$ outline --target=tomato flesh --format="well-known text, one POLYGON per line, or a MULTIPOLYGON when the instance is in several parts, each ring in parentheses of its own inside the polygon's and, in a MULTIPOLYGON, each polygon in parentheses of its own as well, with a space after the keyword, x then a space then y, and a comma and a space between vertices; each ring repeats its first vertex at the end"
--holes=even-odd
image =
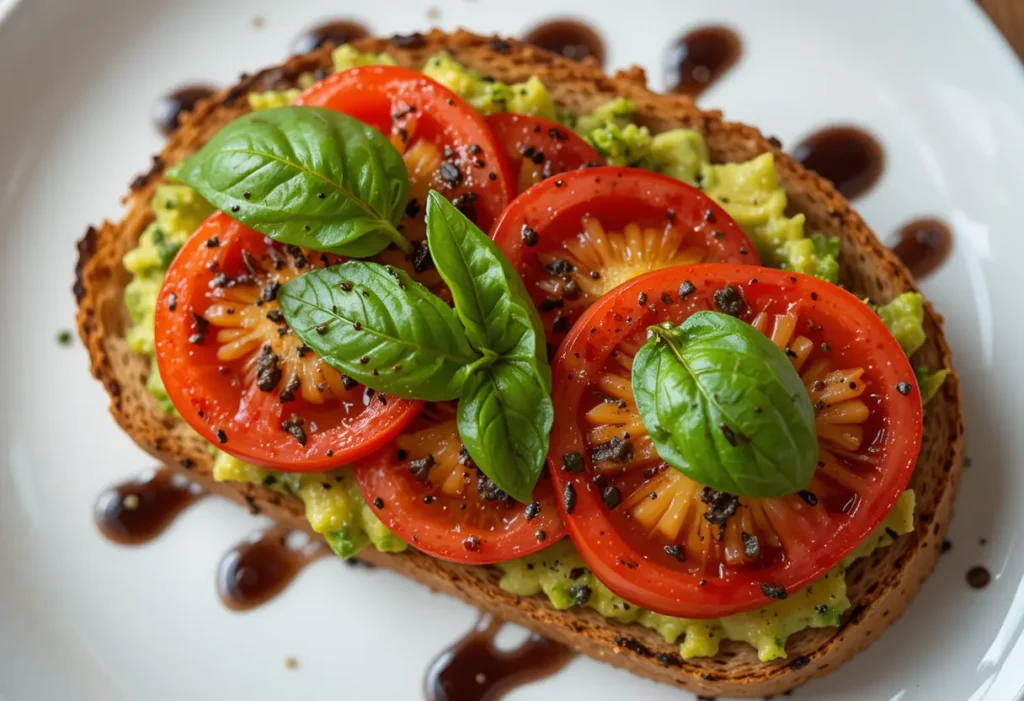
POLYGON ((414 182, 410 184, 410 211, 423 210, 429 189, 438 190, 481 228, 487 231, 515 195, 515 179, 503 148, 489 129, 483 117, 452 91, 418 72, 396 66, 364 66, 331 75, 308 88, 296 99, 295 104, 328 108, 354 117, 387 135, 404 158, 414 182))
POLYGON ((534 502, 529 505, 519 504, 500 491, 476 469, 462 447, 456 424, 455 403, 429 404, 420 417, 384 449, 354 466, 354 472, 364 497, 385 525, 416 548, 440 559, 471 564, 489 564, 521 557, 549 546, 564 537, 565 533, 550 480, 543 475, 534 491, 534 502))
POLYGON ((530 115, 510 113, 498 113, 487 116, 486 121, 504 147, 512 168, 512 172, 518 174, 517 191, 522 192, 541 181, 561 173, 585 167, 596 167, 604 164, 604 160, 597 151, 573 131, 555 122, 530 115))
POLYGON ((277 289, 288 280, 312 268, 336 262, 337 258, 275 243, 218 211, 202 224, 172 262, 159 295, 155 313, 155 348, 158 367, 169 397, 184 420, 213 445, 246 462, 282 471, 314 471, 331 469, 367 455, 387 442, 415 417, 423 403, 374 396, 321 361, 286 327, 276 299, 277 289))
POLYGON ((759 264, 756 250, 742 230, 726 212, 702 192, 678 180, 644 170, 616 167, 600 167, 568 172, 535 185, 514 200, 493 230, 492 237, 521 276, 543 319, 549 343, 556 346, 582 312, 604 294, 633 277, 657 269, 708 262, 759 264))
POLYGON ((561 346, 553 368, 555 417, 548 463, 557 492, 571 488, 577 502, 571 510, 560 504, 571 538, 599 580, 628 601, 663 614, 692 618, 719 617, 765 605, 814 581, 849 554, 880 524, 907 485, 921 445, 921 400, 909 361, 877 315, 853 295, 820 280, 776 270, 727 265, 700 265, 656 271, 634 279, 600 300, 585 313, 561 346), (737 497, 705 488, 659 459, 637 411, 630 384, 632 355, 646 342, 646 328, 657 323, 679 324, 697 311, 722 311, 721 301, 738 295, 743 309, 731 309, 783 348, 800 374, 814 404, 819 446, 819 466, 811 485, 800 493, 772 499, 737 497), (582 470, 574 472, 562 469, 566 454, 579 454, 582 470), (728 288, 733 292, 716 300, 715 293, 728 288))

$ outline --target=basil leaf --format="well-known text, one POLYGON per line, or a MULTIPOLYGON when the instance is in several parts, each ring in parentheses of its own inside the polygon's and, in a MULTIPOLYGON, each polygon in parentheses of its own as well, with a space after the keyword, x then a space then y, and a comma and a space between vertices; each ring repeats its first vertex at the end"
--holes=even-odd
POLYGON ((322 108, 293 106, 266 110, 242 116, 224 127, 202 149, 169 171, 169 177, 194 187, 207 201, 244 224, 276 240, 316 250, 363 257, 373 255, 393 242, 408 252, 412 247, 395 227, 403 215, 408 197, 408 177, 402 157, 382 133, 350 116, 322 108))
POLYGON ((784 352, 753 327, 731 316, 715 312, 699 312, 675 328, 651 327, 652 337, 637 353, 632 367, 632 387, 639 412, 661 458, 700 484, 741 496, 777 497, 803 489, 811 482, 817 466, 817 444, 813 409, 808 393, 784 352))
POLYGON ((460 436, 469 454, 479 469, 501 489, 519 502, 528 503, 532 500, 533 489, 543 469, 548 451, 549 437, 554 414, 548 391, 539 381, 530 362, 499 360, 469 375, 458 405, 457 419, 460 436))
POLYGON ((550 391, 551 378, 542 323, 521 279, 495 244, 451 203, 435 191, 430 191, 427 202, 426 215, 428 245, 436 268, 451 292, 455 309, 470 341, 478 349, 488 349, 505 358, 528 362, 544 387, 550 391))
POLYGON ((319 269, 294 278, 281 288, 278 299, 285 318, 297 336, 331 366, 368 387, 402 398, 442 401, 458 397, 466 376, 488 360, 471 348, 454 312, 446 303, 401 271, 365 261, 350 261, 340 265, 319 269))

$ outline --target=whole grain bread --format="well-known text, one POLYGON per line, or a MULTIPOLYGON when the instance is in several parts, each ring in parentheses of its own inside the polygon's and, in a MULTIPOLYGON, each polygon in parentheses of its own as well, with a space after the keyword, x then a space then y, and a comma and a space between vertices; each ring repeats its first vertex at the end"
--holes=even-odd
MULTIPOLYGON (((805 630, 789 638, 787 659, 764 664, 748 645, 725 641, 717 657, 685 661, 658 634, 637 625, 613 622, 590 610, 557 611, 542 597, 516 597, 499 589, 496 569, 449 564, 414 551, 393 555, 369 550, 361 557, 538 632, 577 651, 650 678, 708 696, 760 697, 782 693, 833 670, 875 640, 902 613, 935 564, 952 511, 961 469, 963 438, 959 381, 953 372, 926 410, 923 447, 910 485, 917 494, 916 530, 857 563, 847 572, 851 607, 838 628, 805 630)), ((293 87, 300 73, 330 69, 329 49, 322 49, 250 76, 243 75, 238 84, 200 103, 154 159, 151 168, 133 181, 124 218, 89 230, 80 242, 75 293, 78 303, 78 328, 90 355, 92 372, 108 390, 112 415, 142 448, 210 489, 297 528, 306 528, 302 502, 255 485, 213 482, 212 459, 205 443, 180 420, 164 413, 146 389, 149 361, 129 350, 124 337, 129 321, 122 294, 130 276, 120 261, 151 220, 150 199, 166 168, 197 150, 231 120, 248 111, 247 92, 293 87)), ((462 31, 451 34, 436 31, 423 35, 361 40, 359 50, 389 53, 405 66, 420 67, 429 56, 444 49, 475 70, 503 81, 520 81, 537 74, 549 88, 559 106, 584 114, 608 100, 622 95, 637 102, 637 120, 655 132, 678 127, 697 129, 704 135, 714 162, 742 161, 771 150, 792 211, 806 214, 809 228, 841 238, 842 283, 857 294, 881 303, 916 287, 908 271, 874 235, 831 184, 796 163, 755 128, 724 120, 719 112, 701 110, 687 97, 655 94, 646 88, 644 71, 637 67, 607 77, 593 63, 571 61, 512 40, 484 37, 462 31)), ((952 367, 940 316, 926 304, 927 342, 913 360, 934 368, 952 367)))

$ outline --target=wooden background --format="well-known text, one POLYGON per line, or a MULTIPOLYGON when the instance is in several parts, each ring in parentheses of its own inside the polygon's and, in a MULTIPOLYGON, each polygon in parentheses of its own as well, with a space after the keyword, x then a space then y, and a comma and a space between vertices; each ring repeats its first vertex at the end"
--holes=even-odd
POLYGON ((978 0, 979 4, 999 28, 1020 57, 1024 60, 1024 0, 978 0))

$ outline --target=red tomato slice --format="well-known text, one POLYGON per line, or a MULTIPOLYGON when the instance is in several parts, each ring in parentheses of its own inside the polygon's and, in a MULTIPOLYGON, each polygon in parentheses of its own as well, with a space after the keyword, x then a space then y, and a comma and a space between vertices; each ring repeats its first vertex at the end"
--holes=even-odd
POLYGON ((383 450, 355 465, 354 472, 364 497, 385 525, 419 550, 444 560, 481 565, 500 562, 528 555, 560 540, 565 534, 550 480, 543 475, 534 492, 534 501, 529 506, 515 502, 478 471, 464 450, 457 431, 455 403, 431 404, 418 419, 383 450))
POLYGON ((882 521, 908 483, 920 449, 922 423, 920 395, 909 361, 877 315, 855 296, 823 281, 782 271, 733 265, 700 265, 655 271, 627 282, 589 308, 564 341, 553 368, 555 419, 548 462, 556 490, 576 502, 560 504, 571 538, 597 577, 625 600, 663 614, 691 618, 719 617, 761 606, 813 582, 857 547, 882 521), (819 468, 808 490, 774 499, 739 498, 702 487, 659 459, 636 409, 630 382, 631 358, 646 340, 646 328, 665 321, 678 325, 694 312, 729 308, 784 348, 803 380, 814 404, 819 442, 819 468))
POLYGON ((423 210, 429 189, 438 190, 481 228, 487 231, 515 195, 515 180, 503 148, 491 132, 482 116, 450 90, 420 73, 409 69, 391 66, 365 66, 331 75, 310 87, 297 98, 294 104, 322 107, 342 112, 369 124, 388 136, 404 157, 410 176, 410 212, 423 210))
POLYGON ((419 412, 423 404, 375 395, 328 366, 304 346, 283 321, 276 298, 278 287, 307 269, 335 262, 339 259, 275 243, 218 211, 206 220, 184 246, 171 265, 158 298, 155 314, 155 344, 157 363, 169 397, 184 420, 213 445, 246 462, 284 471, 320 471, 343 465, 376 451, 399 433, 419 412))
POLYGON ((613 288, 642 273, 668 267, 706 262, 759 264, 755 248, 734 220, 708 196, 683 182, 649 171, 617 167, 602 167, 569 172, 528 189, 509 206, 492 232, 492 237, 521 275, 544 321, 549 343, 556 346, 584 309, 613 288))
POLYGON ((518 174, 518 192, 522 192, 537 183, 554 175, 584 167, 596 167, 604 164, 604 160, 597 151, 573 131, 555 122, 528 115, 509 113, 499 113, 486 116, 487 123, 504 147, 510 161, 513 172, 518 174))

